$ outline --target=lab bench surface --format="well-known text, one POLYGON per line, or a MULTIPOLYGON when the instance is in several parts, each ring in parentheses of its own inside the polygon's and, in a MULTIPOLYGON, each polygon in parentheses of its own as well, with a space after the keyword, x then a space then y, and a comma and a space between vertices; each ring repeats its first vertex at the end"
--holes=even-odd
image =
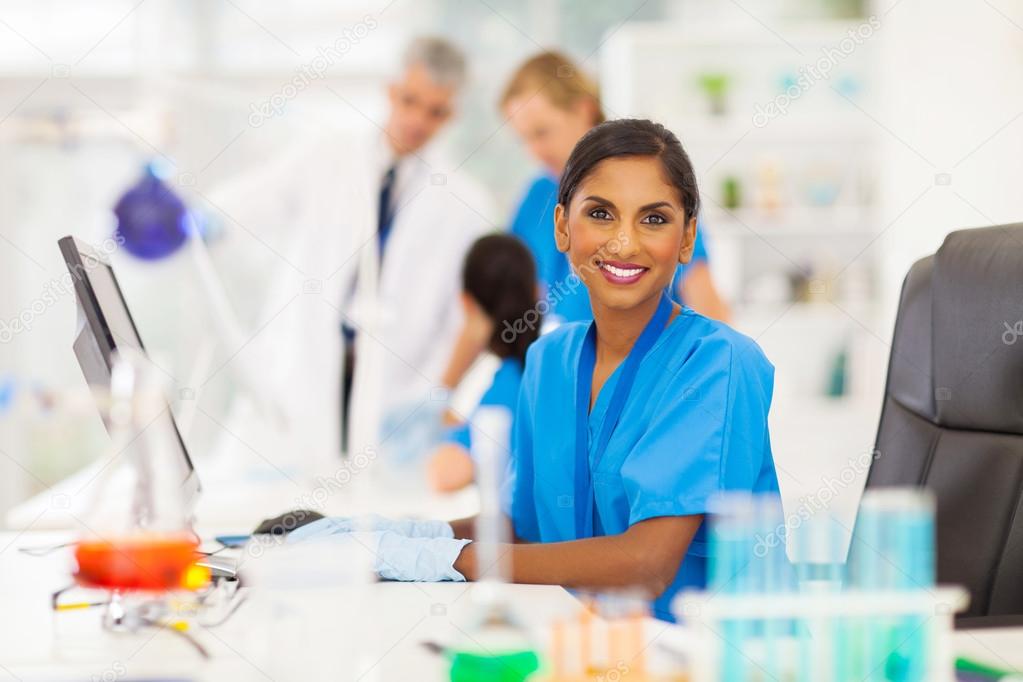
MULTIPOLYGON (((29 531, 0 533, 0 599, 5 617, 0 620, 0 676, 18 680, 110 679, 255 680, 447 680, 447 660, 424 646, 424 642, 449 646, 471 641, 475 585, 462 583, 376 583, 351 587, 304 587, 265 591, 263 598, 246 600, 222 625, 201 625, 193 621, 187 633, 210 653, 205 661, 180 633, 168 628, 145 628, 134 634, 111 634, 100 628, 101 607, 53 613, 50 604, 52 593, 70 581, 71 555, 66 548, 40 558, 23 554, 18 548, 50 546, 71 539, 69 532, 29 531)), ((582 605, 561 586, 511 585, 504 588, 517 614, 536 639, 556 619, 575 619, 582 605)), ((1003 668, 1023 668, 1023 627, 956 631, 953 638, 956 654, 1003 668)), ((649 630, 652 639, 663 631, 649 630)))
MULTIPOLYGON (((210 655, 205 661, 193 646, 171 628, 144 628, 133 634, 112 634, 101 629, 102 607, 56 612, 51 611, 51 593, 70 582, 70 551, 61 550, 40 558, 18 552, 19 547, 44 547, 69 540, 68 532, 0 532, 0 593, 5 617, 0 620, 0 679, 31 680, 97 679, 270 680, 441 680, 447 677, 447 660, 423 645, 428 642, 447 646, 468 641, 474 610, 473 583, 375 583, 354 588, 299 588, 276 591, 267 599, 247 599, 224 624, 204 626, 192 621, 188 632, 210 655)), ((532 630, 556 618, 572 617, 582 605, 560 586, 514 585, 506 587, 516 612, 532 630)))

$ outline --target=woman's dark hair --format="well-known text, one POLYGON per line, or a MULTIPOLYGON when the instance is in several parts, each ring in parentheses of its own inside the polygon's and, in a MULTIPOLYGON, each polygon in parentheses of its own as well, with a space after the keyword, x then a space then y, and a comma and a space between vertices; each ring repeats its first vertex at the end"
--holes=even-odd
POLYGON ((576 144, 568 160, 559 185, 558 202, 566 208, 578 187, 600 162, 609 158, 637 156, 654 156, 660 160, 669 182, 675 186, 679 192, 687 221, 698 214, 700 206, 699 193, 695 174, 689 157, 676 136, 662 125, 645 119, 618 119, 602 123, 589 130, 576 144))
POLYGON ((489 344, 490 350, 503 359, 513 357, 524 363, 527 348, 539 335, 541 320, 536 297, 537 276, 533 257, 527 246, 515 236, 504 234, 491 234, 480 238, 472 245, 464 261, 462 281, 464 290, 477 302, 494 323, 494 331, 489 344))

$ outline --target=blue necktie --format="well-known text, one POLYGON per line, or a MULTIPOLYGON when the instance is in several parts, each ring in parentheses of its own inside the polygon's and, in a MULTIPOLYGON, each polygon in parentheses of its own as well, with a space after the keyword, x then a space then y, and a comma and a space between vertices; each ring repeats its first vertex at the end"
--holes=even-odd
MULTIPOLYGON (((342 397, 341 441, 344 446, 347 442, 349 427, 349 409, 354 373, 355 358, 354 345, 357 329, 342 321, 342 332, 345 339, 345 358, 341 389, 342 397)), ((393 223, 394 215, 391 198, 396 174, 396 166, 391 165, 383 176, 379 195, 377 236, 378 240, 378 262, 382 263, 386 244, 393 223)), ((356 275, 352 282, 352 287, 356 285, 358 274, 356 269, 356 275)))
MULTIPOLYGON (((383 176, 379 194, 377 239, 378 237, 378 262, 382 263, 385 246, 393 223, 394 213, 391 207, 391 196, 396 174, 396 166, 391 165, 383 176)), ((356 334, 354 328, 347 324, 343 323, 342 328, 345 338, 349 345, 353 342, 356 334)), ((357 287, 358 272, 356 268, 355 276, 352 281, 352 288, 357 287)))
POLYGON ((396 166, 391 166, 385 174, 381 186, 379 198, 378 223, 378 250, 380 262, 382 262, 386 243, 390 233, 394 218, 391 197, 396 174, 396 166))

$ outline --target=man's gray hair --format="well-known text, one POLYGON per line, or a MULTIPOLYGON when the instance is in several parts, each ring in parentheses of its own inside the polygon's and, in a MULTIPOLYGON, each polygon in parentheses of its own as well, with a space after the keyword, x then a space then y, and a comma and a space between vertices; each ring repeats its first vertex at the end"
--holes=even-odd
POLYGON ((403 60, 405 69, 417 64, 424 66, 433 81, 440 85, 460 89, 466 79, 466 60, 462 51, 448 40, 438 37, 424 36, 413 39, 406 49, 403 60))

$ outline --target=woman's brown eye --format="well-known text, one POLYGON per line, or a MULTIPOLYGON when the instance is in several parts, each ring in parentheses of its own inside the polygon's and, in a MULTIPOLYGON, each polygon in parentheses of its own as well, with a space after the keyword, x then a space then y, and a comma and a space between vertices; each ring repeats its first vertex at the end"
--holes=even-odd
POLYGON ((664 217, 658 214, 652 214, 644 218, 643 222, 649 224, 662 225, 668 222, 664 217))
POLYGON ((604 209, 594 209, 589 213, 590 217, 600 220, 606 220, 610 218, 610 214, 604 209))

